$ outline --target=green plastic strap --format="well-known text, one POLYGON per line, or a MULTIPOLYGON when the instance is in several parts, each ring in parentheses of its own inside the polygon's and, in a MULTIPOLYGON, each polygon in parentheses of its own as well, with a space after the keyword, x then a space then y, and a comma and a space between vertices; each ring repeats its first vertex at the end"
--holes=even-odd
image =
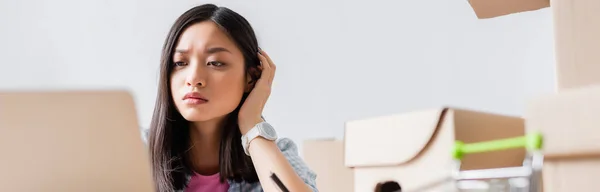
POLYGON ((454 147, 452 153, 454 159, 461 160, 465 154, 469 154, 487 152, 504 150, 523 147, 530 151, 536 150, 540 150, 542 147, 542 134, 538 133, 530 133, 525 136, 489 141, 466 144, 460 141, 455 141, 454 147))

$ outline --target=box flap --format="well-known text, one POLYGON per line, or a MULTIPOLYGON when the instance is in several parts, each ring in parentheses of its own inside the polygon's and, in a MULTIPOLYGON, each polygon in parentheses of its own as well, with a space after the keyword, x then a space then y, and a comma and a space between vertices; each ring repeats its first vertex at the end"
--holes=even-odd
POLYGON ((537 98, 528 104, 526 115, 526 127, 528 131, 540 131, 544 137, 544 153, 547 159, 574 156, 595 156, 600 155, 600 118, 598 118, 600 113, 600 84, 594 86, 590 86, 565 90, 553 95, 537 98))
POLYGON ((550 6, 549 0, 467 0, 473 9, 476 15, 480 19, 484 19, 497 17, 520 12, 531 11, 540 9, 545 8, 550 6))
POLYGON ((345 165, 349 167, 368 166, 383 166, 398 165, 411 160, 421 153, 430 141, 437 129, 439 123, 443 117, 447 108, 441 108, 437 109, 402 114, 385 116, 361 120, 350 121, 346 123, 345 130, 345 165))

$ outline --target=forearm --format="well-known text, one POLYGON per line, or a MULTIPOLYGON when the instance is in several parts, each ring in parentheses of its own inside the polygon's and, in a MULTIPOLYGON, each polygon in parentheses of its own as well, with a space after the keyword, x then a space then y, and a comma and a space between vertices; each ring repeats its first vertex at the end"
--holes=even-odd
POLYGON ((289 190, 295 192, 308 191, 312 191, 311 189, 298 175, 280 150, 275 142, 258 137, 252 141, 249 147, 249 151, 259 178, 262 187, 265 192, 273 192, 280 191, 270 177, 271 172, 276 174, 282 182, 289 190))

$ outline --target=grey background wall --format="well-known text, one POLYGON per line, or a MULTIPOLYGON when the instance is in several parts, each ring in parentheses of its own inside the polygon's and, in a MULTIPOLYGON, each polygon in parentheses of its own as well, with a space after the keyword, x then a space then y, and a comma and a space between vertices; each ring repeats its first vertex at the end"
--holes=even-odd
POLYGON ((521 116, 526 101, 537 95, 555 91, 552 16, 549 9, 486 20, 477 20, 466 0, 383 1, 335 0, 276 1, 271 0, 174 1, 162 0, 53 0, 0 0, 0 89, 97 89, 125 88, 131 90, 136 100, 141 126, 147 127, 150 121, 155 97, 160 49, 169 27, 178 15, 194 5, 211 1, 229 7, 245 16, 254 26, 262 46, 272 57, 278 66, 273 92, 264 114, 279 130, 280 134, 300 142, 304 139, 330 137, 342 138, 344 121, 447 105, 476 109, 521 116))

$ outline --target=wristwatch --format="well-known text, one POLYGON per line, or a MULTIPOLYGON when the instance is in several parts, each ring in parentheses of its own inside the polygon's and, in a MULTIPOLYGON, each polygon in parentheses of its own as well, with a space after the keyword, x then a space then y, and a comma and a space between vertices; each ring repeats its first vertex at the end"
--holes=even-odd
POLYGON ((258 137, 262 137, 268 140, 269 140, 273 141, 277 139, 277 135, 275 129, 268 123, 264 121, 257 124, 244 135, 241 138, 244 151, 248 156, 249 154, 248 150, 250 142, 254 139, 258 137))

